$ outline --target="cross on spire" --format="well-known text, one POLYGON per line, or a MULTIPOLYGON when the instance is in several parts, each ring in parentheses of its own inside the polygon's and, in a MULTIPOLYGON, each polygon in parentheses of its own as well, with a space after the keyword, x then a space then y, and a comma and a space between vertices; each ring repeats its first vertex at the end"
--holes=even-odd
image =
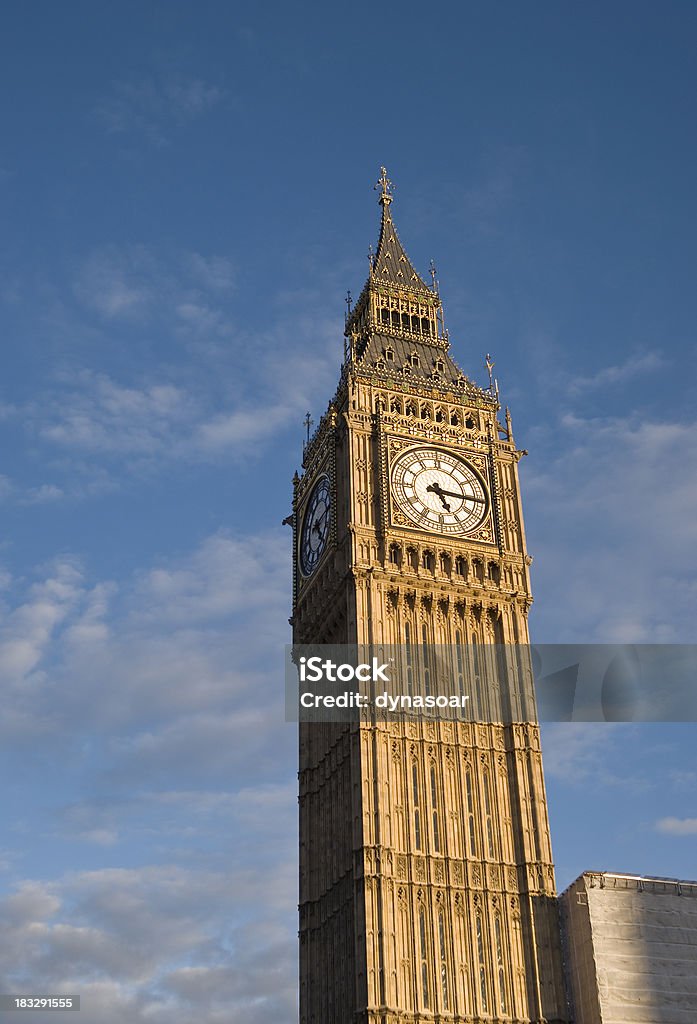
POLYGON ((381 191, 379 202, 384 205, 389 205, 393 199, 391 191, 393 187, 391 180, 388 178, 386 169, 384 166, 380 168, 381 174, 379 179, 374 188, 381 191))

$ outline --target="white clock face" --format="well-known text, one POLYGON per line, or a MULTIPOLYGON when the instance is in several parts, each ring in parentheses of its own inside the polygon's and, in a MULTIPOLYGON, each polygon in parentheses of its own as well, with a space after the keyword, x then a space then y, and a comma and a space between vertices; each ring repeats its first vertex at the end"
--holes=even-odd
POLYGON ((327 544, 330 524, 331 502, 329 479, 324 475, 317 482, 312 491, 305 511, 300 539, 300 549, 299 554, 301 572, 307 577, 313 573, 327 544))
POLYGON ((396 459, 392 471, 392 493, 394 501, 403 514, 417 527, 446 534, 461 535, 471 533, 481 524, 487 514, 489 505, 486 487, 478 473, 465 461, 455 454, 429 446, 406 450, 396 459))

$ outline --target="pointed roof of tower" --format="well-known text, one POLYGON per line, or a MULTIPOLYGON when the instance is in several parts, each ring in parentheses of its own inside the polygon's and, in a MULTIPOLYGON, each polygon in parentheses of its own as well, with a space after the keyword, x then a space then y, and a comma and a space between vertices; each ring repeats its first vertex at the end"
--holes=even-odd
POLYGON ((391 214, 392 190, 392 182, 388 179, 386 169, 381 167, 381 176, 375 188, 381 190, 379 202, 382 207, 382 220, 377 252, 372 260, 371 277, 373 281, 390 284, 413 291, 433 295, 432 291, 420 277, 413 266, 399 238, 391 214))

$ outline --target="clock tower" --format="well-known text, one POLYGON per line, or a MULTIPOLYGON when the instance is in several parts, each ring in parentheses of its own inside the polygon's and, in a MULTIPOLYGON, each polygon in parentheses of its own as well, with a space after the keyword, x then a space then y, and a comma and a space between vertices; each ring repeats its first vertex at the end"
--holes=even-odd
POLYGON ((345 356, 338 388, 304 453, 303 474, 294 481, 294 644, 396 645, 424 663, 432 649, 448 651, 453 685, 476 690, 491 652, 497 651, 502 712, 470 720, 420 717, 300 723, 300 1024, 561 1023, 566 1019, 555 886, 538 729, 534 714, 521 712, 519 672, 528 642, 527 617, 531 596, 517 469, 519 458, 508 413, 500 424, 498 394, 490 373, 486 388, 473 383, 452 359, 434 271, 430 287, 417 273, 400 242, 392 217, 391 185, 383 168, 379 185, 382 220, 377 251, 371 256, 368 280, 346 322, 345 356))

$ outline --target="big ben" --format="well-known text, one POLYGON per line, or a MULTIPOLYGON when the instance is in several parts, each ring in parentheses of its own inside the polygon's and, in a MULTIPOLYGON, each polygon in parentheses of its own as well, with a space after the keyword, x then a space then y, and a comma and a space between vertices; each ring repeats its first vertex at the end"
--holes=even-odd
MULTIPOLYGON (((419 1024, 423 1022, 557 1024, 566 1021, 555 885, 538 728, 534 715, 515 713, 471 720, 417 717, 300 723, 300 1024, 419 1024)), ((517 469, 519 458, 507 409, 502 425, 497 388, 474 384, 452 359, 435 273, 429 286, 415 270, 400 241, 392 217, 392 187, 383 168, 378 187, 382 214, 379 240, 364 289, 347 316, 344 359, 338 388, 304 453, 303 474, 294 480, 294 644, 394 645, 410 651, 442 648, 452 652, 452 675, 476 686, 484 645, 506 650, 527 645, 531 592, 517 469)))

